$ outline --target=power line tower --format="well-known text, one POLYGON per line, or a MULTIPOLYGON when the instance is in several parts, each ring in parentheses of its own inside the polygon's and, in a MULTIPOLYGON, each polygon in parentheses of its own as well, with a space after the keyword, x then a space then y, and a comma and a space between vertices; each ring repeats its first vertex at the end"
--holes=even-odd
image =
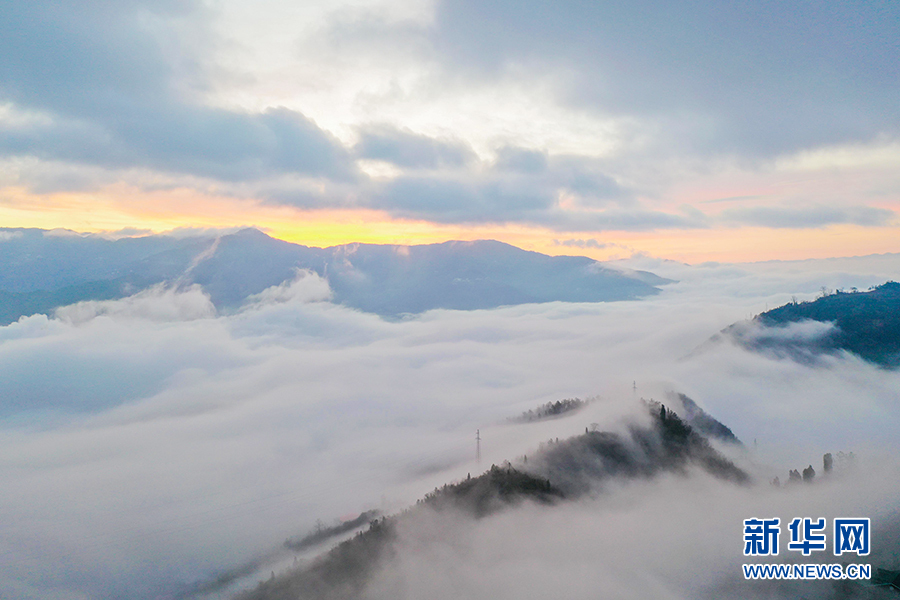
POLYGON ((480 463, 481 457, 481 453, 480 444, 481 440, 480 435, 480 430, 476 430, 476 460, 479 464, 480 463))
POLYGON ((637 380, 633 381, 633 397, 636 398, 637 396, 636 394, 637 390, 636 381, 637 380))

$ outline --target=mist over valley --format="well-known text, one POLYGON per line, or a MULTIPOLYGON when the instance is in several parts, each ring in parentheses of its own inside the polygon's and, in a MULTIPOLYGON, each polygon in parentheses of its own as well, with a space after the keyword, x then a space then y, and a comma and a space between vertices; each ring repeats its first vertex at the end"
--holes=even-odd
MULTIPOLYGON (((245 288, 241 305, 223 308, 195 273, 225 248, 225 237, 196 243, 193 258, 175 263, 184 269, 127 296, 91 299, 24 317, 0 328, 0 397, 2 401, 2 518, 0 589, 9 598, 325 598, 518 597, 564 590, 567 597, 696 597, 867 597, 888 592, 849 582, 750 582, 741 577, 741 522, 753 516, 867 516, 873 520, 873 565, 896 570, 898 442, 900 375, 852 352, 823 352, 812 361, 748 346, 741 340, 714 334, 784 304, 821 301, 821 287, 866 289, 896 278, 900 261, 895 255, 804 262, 688 265, 640 256, 590 269, 655 282, 655 292, 638 299, 598 302, 549 301, 471 310, 435 308, 396 319, 339 303, 329 275, 291 271, 265 289, 245 288), (814 483, 773 487, 770 482, 811 465, 818 472, 814 483), (825 476, 822 456, 852 453, 856 461, 825 476)), ((457 257, 463 271, 490 259, 480 255, 468 263, 457 257)), ((831 323, 798 321, 800 327, 829 328, 831 323)), ((545 285, 535 269, 531 290, 545 285)))

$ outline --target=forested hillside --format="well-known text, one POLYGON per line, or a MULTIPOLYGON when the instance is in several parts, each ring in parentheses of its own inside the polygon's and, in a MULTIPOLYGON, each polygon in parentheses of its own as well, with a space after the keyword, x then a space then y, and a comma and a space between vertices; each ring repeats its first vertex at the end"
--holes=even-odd
POLYGON ((900 365, 900 283, 890 281, 865 292, 840 290, 830 294, 825 293, 814 301, 806 302, 792 302, 761 314, 755 319, 764 326, 776 327, 806 320, 834 323, 835 329, 819 342, 823 350, 846 350, 879 365, 896 368, 900 365))
POLYGON ((546 443, 531 457, 524 457, 514 466, 509 462, 493 466, 483 474, 437 488, 401 514, 373 519, 368 528, 313 561, 259 584, 256 589, 239 594, 238 600, 329 600, 359 598, 376 569, 389 567, 401 525, 430 511, 429 517, 483 519, 514 505, 529 501, 551 507, 557 503, 576 499, 592 490, 602 489, 603 481, 614 479, 648 478, 664 472, 683 472, 690 467, 702 469, 716 477, 739 484, 749 482, 749 476, 711 446, 707 440, 671 410, 658 402, 650 401, 644 404, 650 415, 650 426, 630 426, 628 435, 588 430, 582 435, 546 443))

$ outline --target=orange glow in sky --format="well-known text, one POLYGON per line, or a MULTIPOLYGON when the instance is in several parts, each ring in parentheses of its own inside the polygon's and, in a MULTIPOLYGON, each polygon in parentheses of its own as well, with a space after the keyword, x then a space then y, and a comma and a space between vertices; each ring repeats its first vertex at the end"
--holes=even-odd
POLYGON ((560 232, 532 225, 494 224, 462 225, 395 219, 383 212, 371 210, 304 210, 221 196, 203 195, 188 189, 145 191, 114 185, 98 193, 63 193, 36 196, 22 189, 5 188, 6 201, 0 208, 0 223, 7 227, 66 228, 81 232, 108 232, 126 229, 147 230, 157 233, 177 228, 224 228, 254 226, 277 238, 306 245, 322 247, 356 242, 407 245, 437 243, 452 240, 496 239, 525 249, 552 255, 581 255, 603 260, 627 257, 637 252, 694 264, 708 261, 739 262, 780 259, 784 260, 862 255, 900 251, 900 227, 868 227, 837 225, 814 229, 774 229, 758 227, 742 227, 683 230, 579 232, 560 232))

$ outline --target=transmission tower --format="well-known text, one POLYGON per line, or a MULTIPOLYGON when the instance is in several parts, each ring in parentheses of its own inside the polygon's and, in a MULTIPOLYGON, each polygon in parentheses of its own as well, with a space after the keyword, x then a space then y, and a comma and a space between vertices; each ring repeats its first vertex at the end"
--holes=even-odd
POLYGON ((476 459, 480 464, 481 457, 481 453, 480 444, 481 440, 480 435, 480 430, 476 430, 476 459))

